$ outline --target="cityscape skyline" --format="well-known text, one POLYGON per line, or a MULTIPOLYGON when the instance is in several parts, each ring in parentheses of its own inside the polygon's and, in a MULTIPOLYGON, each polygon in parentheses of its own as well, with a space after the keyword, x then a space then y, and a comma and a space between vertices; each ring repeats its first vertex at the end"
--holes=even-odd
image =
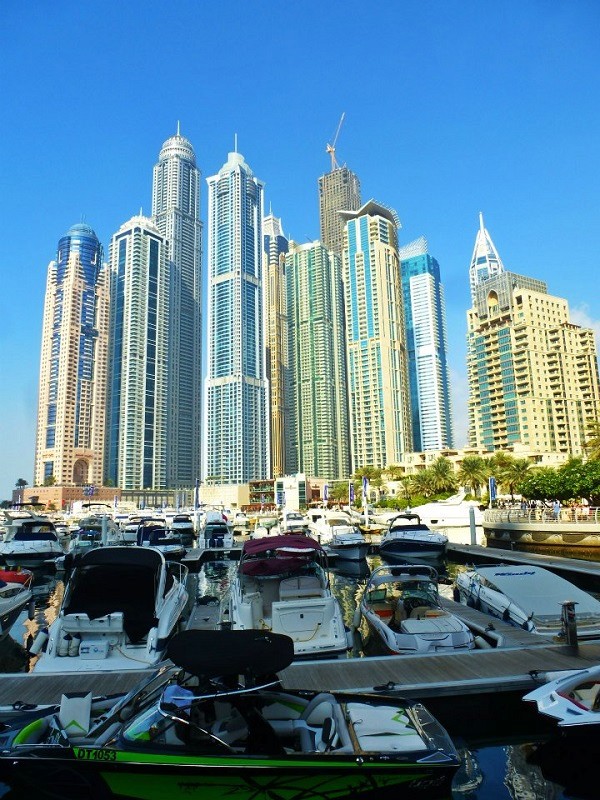
MULTIPOLYGON (((146 44, 131 42, 126 33, 135 27, 137 4, 99 19, 92 4, 69 20, 69 3, 49 19, 42 13, 20 19, 15 9, 3 9, 2 45, 7 65, 3 142, 13 157, 4 160, 0 223, 2 292, 0 488, 7 498, 18 477, 32 482, 45 273, 60 237, 84 215, 106 251, 113 232, 141 206, 150 209, 149 171, 161 142, 175 133, 178 118, 184 135, 193 142, 202 176, 213 174, 223 162, 237 129, 241 151, 265 184, 265 204, 281 220, 285 235, 298 242, 319 238, 317 179, 331 168, 326 150, 342 110, 347 114, 337 142, 337 158, 359 176, 364 200, 374 197, 397 209, 402 223, 399 246, 425 234, 431 255, 438 261, 446 295, 456 446, 466 445, 466 312, 469 307, 469 266, 480 210, 506 270, 545 280, 550 294, 568 299, 572 320, 598 330, 598 309, 592 291, 596 259, 593 247, 599 203, 597 116, 598 55, 592 45, 598 29, 598 11, 591 2, 554 10, 536 1, 509 20, 488 12, 473 16, 476 5, 466 2, 432 16, 411 2, 402 11, 384 10, 384 20, 362 22, 364 31, 348 18, 336 19, 340 36, 365 34, 376 67, 397 81, 368 100, 372 86, 353 64, 334 88, 321 77, 332 64, 320 56, 274 75, 267 60, 256 56, 255 97, 274 88, 295 103, 248 114, 248 104, 240 102, 249 80, 238 74, 244 40, 259 27, 240 3, 226 3, 218 13, 183 2, 174 27, 181 32, 187 24, 199 35, 202 25, 223 34, 233 24, 231 64, 204 38, 211 69, 201 77, 201 63, 187 39, 180 48, 190 61, 197 102, 190 104, 190 82, 170 86, 173 91, 155 112, 132 95, 120 76, 142 61, 158 94, 167 84, 149 58, 153 47, 158 48, 159 24, 151 25, 146 44), (100 38, 122 26, 112 43, 121 61, 103 60, 102 74, 89 67, 87 51, 75 32, 82 25, 100 38), (497 49, 474 68, 467 55, 493 22, 497 49), (96 109, 110 98, 121 127, 100 125, 96 109), (384 98, 413 114, 394 113, 391 122, 374 114, 384 98), (211 87, 217 71, 231 91, 214 115, 216 87, 211 87), (68 54, 54 55, 50 44, 59 31, 72 41, 68 54), (383 47, 401 23, 403 50, 383 47), (61 101, 61 125, 53 125, 51 108, 61 101), (446 43, 442 34, 450 30, 454 37, 446 43), (208 110, 215 124, 205 125, 208 110), (571 48, 553 46, 567 40, 571 48), (568 53, 577 50, 577 64, 568 53)), ((288 56, 291 64, 300 50, 316 50, 332 31, 333 12, 317 7, 321 16, 316 27, 308 10, 272 9, 280 25, 297 25, 288 56)), ((174 42, 160 39, 168 56, 178 51, 174 42)), ((208 189, 201 178, 203 202, 208 189)), ((200 216, 206 226, 205 201, 200 216)))

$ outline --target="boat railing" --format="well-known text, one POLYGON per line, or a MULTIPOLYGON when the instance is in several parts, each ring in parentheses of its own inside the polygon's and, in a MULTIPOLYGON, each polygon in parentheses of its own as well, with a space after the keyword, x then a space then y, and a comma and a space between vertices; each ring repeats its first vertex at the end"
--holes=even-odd
POLYGON ((485 511, 484 522, 489 523, 550 523, 570 523, 598 525, 600 521, 600 508, 587 506, 569 506, 561 508, 558 512, 549 507, 539 507, 523 509, 519 508, 501 509, 489 509, 485 511))

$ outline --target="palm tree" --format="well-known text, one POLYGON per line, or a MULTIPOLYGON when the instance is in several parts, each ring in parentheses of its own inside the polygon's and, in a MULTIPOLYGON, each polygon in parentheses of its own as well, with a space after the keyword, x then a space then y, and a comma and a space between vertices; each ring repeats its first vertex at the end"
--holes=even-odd
POLYGON ((456 489, 456 479, 453 465, 449 459, 443 456, 439 456, 429 469, 430 469, 432 477, 432 482, 435 492, 442 492, 456 489))
POLYGON ((484 458, 474 455, 472 456, 465 456, 458 471, 457 476, 458 481, 463 485, 469 487, 476 496, 480 495, 481 486, 486 484, 489 474, 489 466, 484 458))
POLYGON ((434 478, 432 471, 427 468, 416 472, 412 477, 412 487, 414 492, 427 498, 431 496, 435 493, 434 478))
POLYGON ((28 483, 25 479, 21 478, 19 478, 16 482, 16 487, 22 489, 28 485, 28 483))
POLYGON ((526 477, 528 472, 532 465, 528 458, 521 458, 519 459, 512 459, 512 463, 505 468, 502 477, 502 482, 508 489, 511 496, 511 500, 514 500, 514 494, 515 490, 526 477))

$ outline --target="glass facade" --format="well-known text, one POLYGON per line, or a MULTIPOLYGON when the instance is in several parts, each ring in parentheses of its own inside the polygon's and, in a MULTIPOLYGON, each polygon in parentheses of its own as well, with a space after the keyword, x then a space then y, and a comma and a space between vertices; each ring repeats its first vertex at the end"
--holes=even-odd
POLYGON ((206 384, 206 424, 203 474, 206 480, 237 484, 270 477, 268 406, 264 313, 262 208, 263 200, 263 184, 253 174, 240 153, 230 153, 228 160, 218 174, 208 179, 209 193, 208 265, 209 271, 208 312, 208 378, 206 384))
POLYGON ((402 285, 407 337, 407 348, 413 444, 415 452, 453 448, 452 422, 447 355, 447 334, 444 296, 438 261, 427 253, 427 241, 423 238, 400 249, 402 285))
POLYGON ((56 261, 51 262, 48 271, 43 324, 35 472, 35 482, 41 485, 48 477, 48 464, 52 465, 52 474, 57 484, 68 485, 79 482, 81 474, 99 484, 103 479, 104 420, 108 298, 106 269, 102 261, 103 251, 95 232, 86 224, 81 223, 71 227, 59 241, 56 261))

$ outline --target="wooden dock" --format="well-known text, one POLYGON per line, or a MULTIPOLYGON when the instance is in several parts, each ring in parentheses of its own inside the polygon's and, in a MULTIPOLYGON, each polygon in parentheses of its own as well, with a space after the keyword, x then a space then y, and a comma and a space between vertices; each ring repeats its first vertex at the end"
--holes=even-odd
POLYGON ((373 691, 374 687, 384 687, 408 697, 420 698, 454 695, 497 693, 504 691, 529 691, 540 683, 534 679, 536 674, 551 671, 584 669, 600 662, 600 644, 580 644, 577 651, 565 645, 542 645, 530 648, 501 648, 489 650, 474 650, 461 653, 438 654, 415 656, 408 655, 361 658, 333 661, 315 661, 294 663, 279 674, 284 689, 296 689, 346 691, 373 691))

